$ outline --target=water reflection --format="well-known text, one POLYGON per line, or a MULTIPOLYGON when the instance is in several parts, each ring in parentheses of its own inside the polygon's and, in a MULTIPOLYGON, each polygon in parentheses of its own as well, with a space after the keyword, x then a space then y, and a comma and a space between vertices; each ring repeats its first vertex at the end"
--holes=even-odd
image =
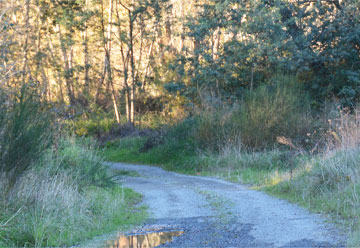
POLYGON ((150 248, 158 246, 167 242, 171 242, 173 238, 181 235, 185 232, 181 231, 175 231, 173 232, 161 232, 144 234, 138 235, 126 236, 122 235, 117 238, 117 240, 108 242, 108 247, 111 248, 150 248))

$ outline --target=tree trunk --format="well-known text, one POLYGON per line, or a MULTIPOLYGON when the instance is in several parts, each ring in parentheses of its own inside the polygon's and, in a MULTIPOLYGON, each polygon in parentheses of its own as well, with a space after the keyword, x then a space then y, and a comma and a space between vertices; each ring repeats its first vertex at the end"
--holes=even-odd
POLYGON ((107 63, 106 64, 108 80, 108 84, 111 89, 111 94, 114 107, 114 111, 116 118, 117 123, 120 123, 120 116, 117 105, 116 95, 113 82, 111 67, 111 35, 112 25, 113 5, 113 0, 109 0, 109 9, 108 11, 109 15, 108 22, 107 41, 107 49, 105 50, 106 54, 106 59, 107 63))
POLYGON ((68 97, 69 97, 70 104, 73 108, 75 104, 75 100, 74 95, 72 90, 73 88, 72 83, 72 79, 71 72, 72 68, 70 68, 71 63, 70 62, 69 57, 67 53, 67 49, 64 43, 62 38, 61 29, 59 25, 57 25, 58 33, 58 37, 60 42, 61 48, 63 55, 63 64, 65 76, 65 80, 67 92, 68 97))
MULTIPOLYGON (((87 21, 84 22, 83 42, 84 63, 84 91, 83 91, 85 96, 88 97, 89 93, 89 86, 90 88, 89 81, 89 61, 88 42, 88 32, 87 21)), ((89 10, 88 9, 88 0, 86 0, 85 3, 85 11, 89 10)))
POLYGON ((28 62, 28 48, 30 29, 29 19, 30 5, 30 0, 26 0, 25 5, 25 39, 23 49, 23 57, 22 76, 22 83, 25 83, 26 79, 27 70, 28 62))
POLYGON ((253 90, 254 82, 254 65, 252 65, 251 70, 251 77, 250 88, 250 92, 254 91, 253 90))
POLYGON ((135 83, 135 69, 134 58, 133 39, 133 23, 132 14, 131 10, 128 10, 129 22, 129 30, 130 48, 130 52, 131 80, 130 99, 130 122, 134 124, 135 106, 135 88, 136 90, 135 83))

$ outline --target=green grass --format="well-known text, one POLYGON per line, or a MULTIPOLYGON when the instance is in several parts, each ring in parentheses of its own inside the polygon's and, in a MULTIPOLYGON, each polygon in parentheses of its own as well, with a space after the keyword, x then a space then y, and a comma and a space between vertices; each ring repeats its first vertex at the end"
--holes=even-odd
MULTIPOLYGON (((39 205, 28 207, 20 211, 18 215, 7 224, 4 228, 0 230, 0 240, 4 246, 35 246, 39 247, 48 246, 54 247, 63 246, 70 246, 88 239, 91 239, 98 235, 127 228, 142 223, 147 217, 147 213, 145 207, 137 207, 136 204, 142 199, 141 195, 129 189, 118 186, 108 189, 93 187, 81 193, 82 203, 75 201, 75 205, 69 206, 71 209, 58 210, 59 207, 64 208, 64 205, 50 206, 50 202, 39 205)), ((0 219, 0 223, 6 221, 9 217, 5 212, 11 212, 7 209, 2 209, 5 213, 0 219)))
MULTIPOLYGON (((88 239, 94 238, 96 236, 108 233, 115 231, 121 231, 126 230, 130 228, 135 225, 138 225, 144 222, 148 215, 147 214, 146 207, 142 206, 142 207, 136 206, 142 199, 142 195, 128 188, 124 188, 117 186, 105 195, 103 190, 95 189, 99 192, 90 192, 95 200, 93 206, 93 207, 97 207, 97 216, 93 216, 97 218, 96 222, 96 228, 95 228, 87 233, 88 239), (106 208, 106 205, 114 205, 110 201, 116 202, 116 199, 119 198, 123 201, 114 208, 108 208, 109 214, 104 215, 104 208, 106 208)), ((79 241, 84 239, 85 235, 79 235, 79 241)))
POLYGON ((104 156, 107 161, 116 162, 125 162, 137 164, 142 164, 162 166, 164 169, 171 170, 188 174, 194 174, 197 170, 196 164, 197 158, 194 150, 184 149, 184 145, 182 142, 176 143, 167 143, 158 145, 146 152, 140 152, 146 141, 146 137, 128 137, 109 142, 104 149, 104 156))

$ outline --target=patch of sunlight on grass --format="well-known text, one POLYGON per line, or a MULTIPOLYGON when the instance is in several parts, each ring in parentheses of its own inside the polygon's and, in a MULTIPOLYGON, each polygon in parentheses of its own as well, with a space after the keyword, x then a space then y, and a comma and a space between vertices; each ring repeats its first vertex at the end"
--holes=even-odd
POLYGON ((269 182, 268 180, 266 184, 272 186, 276 185, 284 180, 283 176, 278 173, 280 172, 276 171, 275 172, 272 176, 271 175, 269 182))
POLYGON ((285 181, 290 181, 292 177, 292 173, 288 171, 280 172, 277 170, 270 175, 270 179, 266 181, 264 186, 274 186, 285 181))

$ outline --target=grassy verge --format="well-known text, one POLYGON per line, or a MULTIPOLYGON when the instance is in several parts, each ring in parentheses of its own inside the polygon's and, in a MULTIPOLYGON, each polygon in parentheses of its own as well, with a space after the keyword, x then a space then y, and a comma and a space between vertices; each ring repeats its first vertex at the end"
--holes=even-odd
POLYGON ((29 170, 18 180, 14 187, 8 189, 6 179, 2 178, 0 185, 0 246, 16 247, 21 246, 50 247, 70 246, 102 234, 121 229, 128 228, 132 225, 141 223, 146 217, 146 209, 136 206, 141 200, 141 195, 129 189, 124 188, 116 183, 109 169, 103 166, 101 154, 88 142, 80 142, 74 139, 62 140, 56 149, 51 149, 29 170))
POLYGON ((315 156, 298 156, 295 158, 287 157, 287 153, 276 150, 269 152, 249 153, 233 150, 232 152, 222 153, 215 155, 208 155, 198 158, 207 163, 206 168, 202 171, 202 175, 219 177, 231 181, 249 184, 251 188, 264 191, 269 194, 303 206, 313 212, 324 214, 345 231, 345 233, 349 232, 348 246, 357 248, 360 244, 359 234, 360 226, 359 218, 360 214, 360 199, 359 194, 360 190, 359 175, 359 150, 347 149, 331 151, 315 156), (262 165, 260 168, 256 165, 262 165), (268 168, 267 165, 273 165, 268 168))

